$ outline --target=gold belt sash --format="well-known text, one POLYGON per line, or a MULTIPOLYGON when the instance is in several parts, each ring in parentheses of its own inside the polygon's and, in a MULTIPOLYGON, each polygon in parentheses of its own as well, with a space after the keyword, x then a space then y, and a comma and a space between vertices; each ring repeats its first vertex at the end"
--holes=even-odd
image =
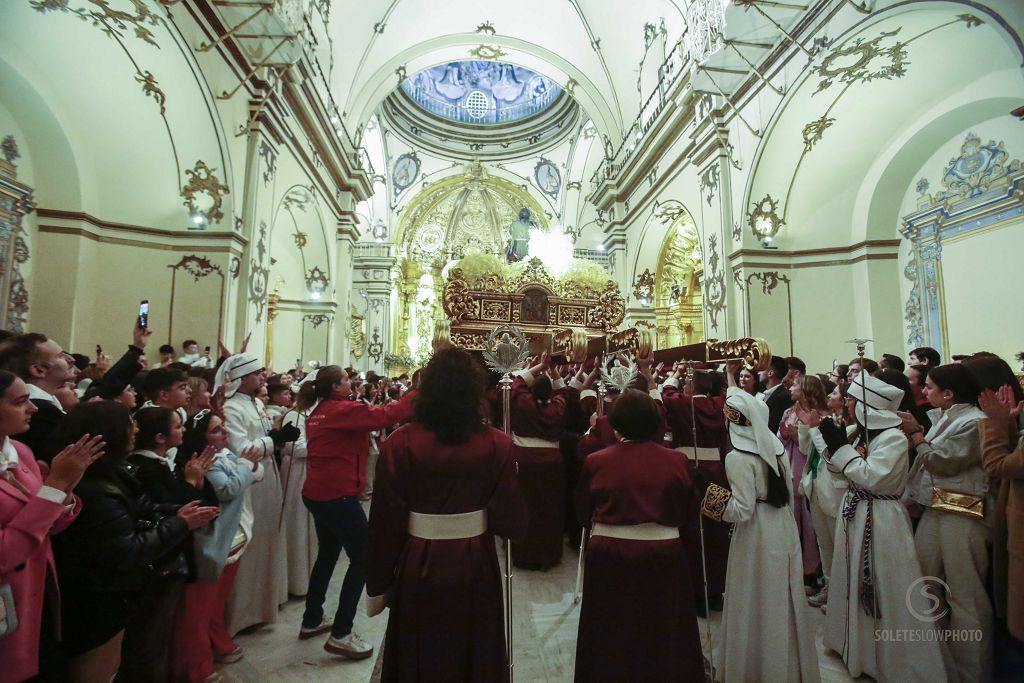
POLYGON ((678 528, 665 526, 655 523, 645 523, 634 525, 612 525, 601 523, 594 523, 591 535, 620 539, 646 541, 656 541, 678 539, 680 535, 678 528))
POLYGON ((408 523, 408 533, 412 536, 428 540, 446 540, 472 538, 484 534, 487 529, 487 517, 485 509, 466 513, 440 515, 410 512, 408 523))
MULTIPOLYGON (((721 462, 719 449, 714 447, 696 447, 696 461, 706 461, 721 462)), ((694 446, 679 446, 674 449, 683 453, 689 458, 694 458, 694 446)))
POLYGON ((513 433, 511 437, 514 445, 529 448, 551 448, 558 449, 560 444, 556 441, 552 441, 536 437, 532 437, 520 436, 513 433))

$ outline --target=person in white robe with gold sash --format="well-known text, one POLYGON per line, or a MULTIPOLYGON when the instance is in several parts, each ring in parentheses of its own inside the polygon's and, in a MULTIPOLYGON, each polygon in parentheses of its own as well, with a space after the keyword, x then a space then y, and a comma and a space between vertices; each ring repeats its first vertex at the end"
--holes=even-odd
POLYGON ((733 449, 725 458, 725 469, 730 489, 699 480, 699 469, 694 476, 707 491, 700 510, 706 517, 734 524, 727 567, 722 625, 724 661, 716 661, 716 679, 728 683, 765 682, 816 683, 820 680, 814 634, 806 614, 801 548, 794 516, 789 507, 792 503, 792 472, 781 441, 768 429, 768 406, 734 385, 730 371, 725 412, 733 449))
POLYGON ((237 354, 228 358, 218 370, 215 391, 223 390, 225 398, 223 409, 226 427, 229 433, 229 449, 238 454, 250 447, 260 448, 261 456, 259 462, 264 468, 264 481, 246 491, 242 519, 252 517, 252 538, 239 564, 238 574, 227 602, 225 624, 232 635, 247 627, 274 622, 280 605, 287 600, 287 553, 284 535, 278 531, 283 499, 280 478, 274 454, 275 446, 294 441, 298 436, 298 429, 292 426, 272 431, 270 420, 255 395, 265 382, 265 372, 258 358, 247 354, 237 354))
POLYGON ((828 446, 825 456, 832 475, 845 477, 850 483, 836 527, 824 639, 825 647, 840 654, 852 676, 868 675, 878 681, 943 683, 948 680, 944 649, 940 644, 933 624, 941 615, 933 614, 934 606, 920 589, 924 587, 909 516, 901 499, 908 480, 908 445, 897 411, 905 390, 861 372, 849 388, 849 396, 856 400, 855 412, 857 427, 849 444, 845 431, 830 418, 823 419, 818 427, 828 446), (863 445, 865 426, 869 444, 863 445))

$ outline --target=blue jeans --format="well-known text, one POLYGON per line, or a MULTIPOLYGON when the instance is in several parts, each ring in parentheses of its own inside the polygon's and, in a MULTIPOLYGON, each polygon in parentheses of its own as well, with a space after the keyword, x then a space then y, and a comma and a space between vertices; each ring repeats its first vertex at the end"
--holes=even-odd
POLYGON ((345 497, 328 501, 311 500, 303 496, 303 502, 313 517, 319 548, 311 573, 302 622, 303 627, 314 628, 322 622, 324 613, 323 606, 330 581, 342 549, 346 550, 350 563, 344 578, 331 633, 334 638, 341 638, 351 633, 354 617, 365 585, 368 538, 368 521, 357 496, 345 497))

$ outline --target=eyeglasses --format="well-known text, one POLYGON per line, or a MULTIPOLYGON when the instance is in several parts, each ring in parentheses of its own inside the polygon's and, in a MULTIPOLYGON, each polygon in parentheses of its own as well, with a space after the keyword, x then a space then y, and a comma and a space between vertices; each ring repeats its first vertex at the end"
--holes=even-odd
POLYGON ((209 409, 203 409, 196 413, 191 419, 193 428, 198 427, 200 420, 211 414, 212 411, 209 409))

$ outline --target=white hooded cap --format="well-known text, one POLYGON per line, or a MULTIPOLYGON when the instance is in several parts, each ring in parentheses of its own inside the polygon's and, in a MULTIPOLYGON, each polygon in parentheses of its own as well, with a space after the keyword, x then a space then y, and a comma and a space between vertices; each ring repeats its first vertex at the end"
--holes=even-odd
POLYGON ((856 401, 855 412, 857 420, 864 427, 870 429, 877 429, 893 427, 901 424, 901 419, 896 413, 904 397, 904 391, 862 371, 856 377, 849 388, 848 395, 856 401))
POLYGON ((214 393, 223 386, 225 398, 230 398, 236 393, 244 376, 262 370, 262 365, 257 357, 252 355, 243 353, 234 355, 225 360, 216 373, 214 388, 214 393))
POLYGON ((735 449, 758 454, 775 474, 781 476, 778 459, 784 452, 784 446, 775 434, 771 432, 768 426, 769 410, 765 403, 736 386, 728 389, 725 411, 728 423, 730 439, 735 449), (741 414, 751 424, 743 425, 730 418, 730 409, 741 414))

